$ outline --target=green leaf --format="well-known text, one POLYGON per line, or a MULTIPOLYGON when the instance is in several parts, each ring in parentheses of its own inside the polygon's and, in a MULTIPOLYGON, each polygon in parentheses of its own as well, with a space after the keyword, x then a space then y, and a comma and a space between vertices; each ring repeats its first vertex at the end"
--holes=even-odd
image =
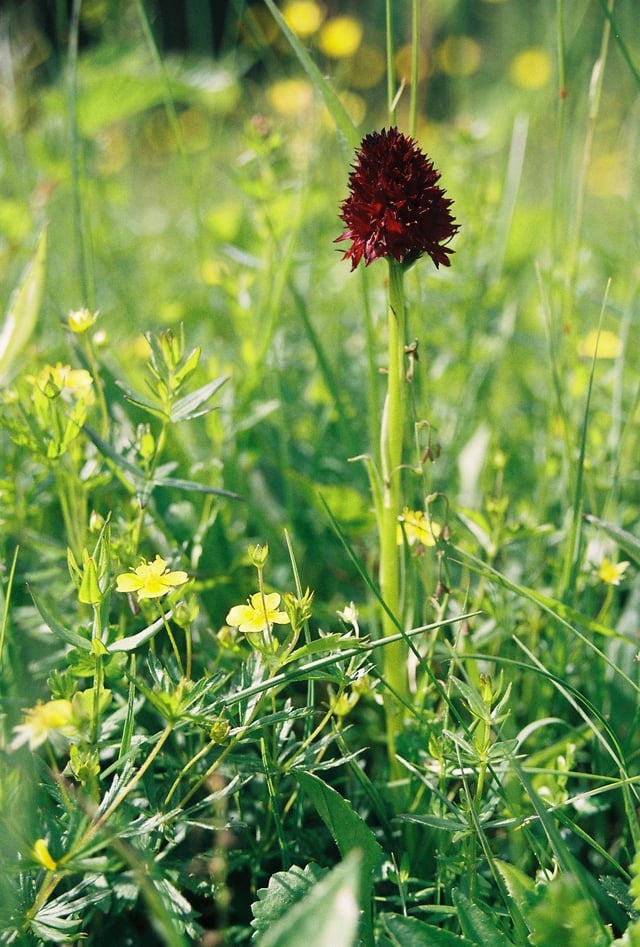
POLYGON ((314 774, 295 770, 295 775, 301 786, 308 795, 335 841, 344 859, 355 850, 360 852, 361 862, 361 899, 365 908, 363 916, 363 940, 366 945, 373 945, 373 931, 371 910, 373 902, 373 873, 383 856, 383 849, 365 822, 353 809, 350 803, 335 790, 314 774))
POLYGON ((231 491, 179 478, 159 477, 149 481, 144 472, 140 470, 133 464, 124 458, 107 442, 90 427, 84 425, 82 429, 102 454, 118 468, 130 475, 132 479, 139 489, 144 486, 148 489, 152 489, 156 487, 162 487, 178 489, 187 492, 194 492, 215 495, 231 499, 244 500, 242 496, 231 491))
POLYGON ((350 802, 314 774, 295 770, 294 775, 314 805, 336 843, 343 859, 355 848, 361 849, 363 861, 363 873, 372 872, 383 856, 383 850, 370 829, 364 821, 354 810, 350 802))
POLYGON ((488 713, 485 705, 479 692, 464 681, 452 675, 450 679, 452 680, 455 686, 460 692, 473 716, 481 720, 486 718, 488 713))
POLYGON ((26 344, 34 329, 39 312, 42 298, 45 272, 47 237, 46 228, 40 234, 33 258, 23 273, 21 280, 11 297, 0 333, 0 385, 8 380, 15 359, 26 344))
POLYGON ((310 892, 314 884, 316 884, 328 871, 311 862, 304 869, 294 865, 287 871, 276 872, 270 879, 267 887, 257 890, 258 900, 252 904, 251 908, 254 918, 251 923, 255 930, 254 937, 261 933, 267 932, 274 923, 282 918, 290 908, 310 892))
POLYGON ((534 881, 517 867, 494 857, 493 864, 501 876, 503 880, 509 896, 521 910, 526 918, 526 910, 530 902, 531 895, 535 894, 535 886, 534 881))
POLYGON ((228 380, 230 376, 223 376, 210 382, 176 401, 171 408, 171 421, 175 423, 193 419, 205 415, 214 409, 212 406, 200 409, 228 380))
POLYGON ((34 603, 42 619, 52 632, 68 644, 87 652, 91 652, 92 648, 91 641, 65 627, 49 610, 38 597, 33 589, 29 588, 30 593, 34 603))
POLYGON ((495 924, 491 917, 483 911, 458 889, 454 889, 452 893, 453 901, 457 909, 459 922, 464 936, 473 943, 487 947, 513 947, 510 941, 505 935, 495 924))
POLYGON ((590 514, 585 514, 585 520, 601 529, 612 539, 616 542, 619 547, 637 563, 640 564, 640 540, 629 532, 621 528, 602 520, 597 517, 590 514))
POLYGON ((508 577, 488 564, 483 562, 476 557, 456 547, 457 560, 452 557, 452 561, 457 561, 464 564, 472 571, 486 579, 494 582, 537 605, 544 611, 563 622, 566 626, 575 630, 580 627, 589 632, 624 641, 637 647, 637 641, 630 636, 621 633, 597 621, 590 618, 574 608, 557 599, 511 581, 508 577))
POLYGON ((295 904, 262 935, 257 938, 256 947, 353 947, 357 942, 360 913, 357 896, 360 856, 354 852, 327 875, 313 886, 308 894, 295 904))
POLYGON ((160 617, 151 624, 141 631, 133 635, 115 641, 108 645, 107 650, 110 653, 132 651, 155 635, 159 630, 163 628, 171 613, 160 617))
POLYGON ((441 929, 415 918, 389 914, 383 914, 378 918, 393 947, 477 947, 476 943, 447 930, 441 929))
POLYGON ((149 413, 153 416, 165 421, 169 419, 162 407, 142 394, 133 389, 124 381, 118 379, 116 382, 117 387, 121 389, 126 399, 126 400, 149 413))

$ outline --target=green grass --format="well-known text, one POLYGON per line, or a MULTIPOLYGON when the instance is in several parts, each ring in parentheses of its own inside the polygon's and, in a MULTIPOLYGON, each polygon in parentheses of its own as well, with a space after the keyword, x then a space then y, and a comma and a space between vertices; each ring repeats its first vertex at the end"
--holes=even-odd
POLYGON ((4 943, 228 944, 297 945, 632 945, 639 941, 639 644, 638 317, 638 51, 629 3, 542 4, 533 23, 526 0, 441 7, 427 23, 420 4, 375 3, 362 40, 388 63, 373 88, 364 88, 352 63, 327 56, 319 33, 297 40, 270 0, 250 17, 243 3, 232 4, 219 59, 160 52, 142 4, 108 5, 91 28, 100 39, 74 56, 74 42, 33 70, 18 20, 7 35, 13 84, 2 85, 0 228, 4 329, 0 328, 0 940, 4 943), (413 382, 406 389, 402 504, 436 523, 434 544, 398 546, 400 601, 388 603, 380 592, 374 485, 387 361, 387 266, 380 261, 351 273, 335 241, 354 148, 364 134, 390 124, 390 105, 437 165, 460 226, 450 270, 421 259, 406 275, 407 341, 419 339, 413 382), (416 28, 431 67, 414 95, 389 64, 416 28), (144 598, 116 579, 159 557, 166 563, 167 596, 144 598), (258 625, 266 602, 279 620, 257 635, 229 629, 226 616, 255 593, 258 625), (410 690, 391 742, 386 727, 399 675, 389 673, 385 652, 408 661, 410 690), (284 79, 304 83, 305 106, 289 114, 284 79), (71 331, 68 311, 100 312, 86 332, 71 331), (65 390, 56 363, 82 371, 65 390), (537 54, 518 80, 518 55, 531 47, 537 54), (459 61, 452 40, 471 39, 459 61))

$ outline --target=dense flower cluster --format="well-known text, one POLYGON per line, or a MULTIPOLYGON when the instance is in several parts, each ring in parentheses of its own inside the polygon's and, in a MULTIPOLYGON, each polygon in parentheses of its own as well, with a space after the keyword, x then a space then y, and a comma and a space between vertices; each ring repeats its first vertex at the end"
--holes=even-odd
POLYGON ((367 135, 361 143, 349 180, 350 195, 342 202, 340 216, 347 228, 335 241, 351 240, 352 244, 343 257, 352 261, 353 270, 363 257, 366 266, 379 257, 393 256, 399 263, 409 265, 426 253, 437 267, 450 265, 449 255, 455 252, 446 245, 459 229, 450 212, 451 200, 445 197, 445 191, 436 184, 441 175, 413 140, 394 127, 367 135))

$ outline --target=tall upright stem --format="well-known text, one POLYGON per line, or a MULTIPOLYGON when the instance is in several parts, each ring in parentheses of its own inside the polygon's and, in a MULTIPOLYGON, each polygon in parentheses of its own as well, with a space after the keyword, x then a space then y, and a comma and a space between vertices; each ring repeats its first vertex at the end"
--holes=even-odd
MULTIPOLYGON (((383 485, 382 496, 382 509, 378 511, 380 550, 380 590, 387 609, 383 613, 382 627, 385 636, 395 634, 402 625, 402 607, 400 591, 400 567, 397 537, 398 521, 402 503, 401 474, 405 420, 405 341, 404 268, 393 257, 388 257, 389 270, 388 343, 388 384, 381 428, 380 454, 383 485)), ((395 761, 397 736, 401 733, 403 717, 402 702, 408 699, 407 646, 403 640, 384 647, 384 679, 393 693, 388 693, 385 702, 388 750, 393 773, 397 768, 395 761)))

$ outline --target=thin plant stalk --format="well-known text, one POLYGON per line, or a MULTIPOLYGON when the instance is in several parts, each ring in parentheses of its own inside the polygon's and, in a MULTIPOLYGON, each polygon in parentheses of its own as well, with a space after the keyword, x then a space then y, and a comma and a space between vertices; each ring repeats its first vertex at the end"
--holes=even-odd
MULTIPOLYGON (((404 352, 405 338, 404 267, 389 256, 388 355, 387 391, 381 427, 380 446, 382 481, 382 507, 378 512, 380 551, 380 589, 386 608, 381 617, 384 637, 395 634, 402 625, 399 548, 397 540, 398 520, 402 501, 401 480, 406 400, 404 371, 405 357, 404 352)), ((397 738, 402 729, 402 703, 408 700, 407 643, 400 639, 386 648, 384 654, 384 676, 390 691, 385 701, 388 752, 391 764, 395 768, 397 738)))

